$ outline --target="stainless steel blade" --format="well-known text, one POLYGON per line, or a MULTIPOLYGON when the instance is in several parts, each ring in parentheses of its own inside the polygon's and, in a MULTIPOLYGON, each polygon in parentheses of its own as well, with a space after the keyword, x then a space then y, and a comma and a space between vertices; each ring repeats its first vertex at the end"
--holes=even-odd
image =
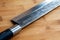
POLYGON ((38 5, 25 12, 18 16, 12 19, 12 21, 16 23, 18 25, 13 26, 15 27, 10 28, 13 33, 14 34, 18 33, 21 29, 25 27, 29 24, 33 22, 41 17, 54 9, 59 6, 60 6, 60 0, 45 0, 45 1, 38 5))
POLYGON ((24 27, 36 20, 49 12, 59 6, 60 6, 60 0, 45 0, 44 2, 34 7, 20 15, 13 19, 13 21, 17 23, 22 27, 24 27))

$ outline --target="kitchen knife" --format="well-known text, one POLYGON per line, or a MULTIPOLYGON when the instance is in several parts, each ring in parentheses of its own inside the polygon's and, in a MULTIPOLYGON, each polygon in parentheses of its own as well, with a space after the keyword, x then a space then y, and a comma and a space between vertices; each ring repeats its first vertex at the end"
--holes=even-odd
POLYGON ((31 23, 35 21, 46 14, 54 9, 59 6, 60 6, 60 0, 45 0, 45 1, 38 5, 34 7, 29 10, 28 10, 20 15, 12 19, 12 23, 13 22, 16 24, 14 26, 0 33, 0 40, 8 40, 9 39, 18 33, 18 32, 31 23))

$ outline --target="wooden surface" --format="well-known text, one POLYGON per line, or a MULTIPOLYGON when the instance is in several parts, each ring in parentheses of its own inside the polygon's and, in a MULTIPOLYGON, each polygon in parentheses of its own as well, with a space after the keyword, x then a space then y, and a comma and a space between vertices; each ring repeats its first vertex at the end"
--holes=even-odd
MULTIPOLYGON (((27 27, 24 29, 18 34, 11 39, 12 40, 60 40, 60 7, 59 7, 54 10, 50 12, 48 12, 50 13, 46 15, 41 18, 27 27)), ((37 4, 42 2, 44 0, 0 0, 0 32, 14 25, 12 23, 10 20, 14 17, 29 9, 37 4)))

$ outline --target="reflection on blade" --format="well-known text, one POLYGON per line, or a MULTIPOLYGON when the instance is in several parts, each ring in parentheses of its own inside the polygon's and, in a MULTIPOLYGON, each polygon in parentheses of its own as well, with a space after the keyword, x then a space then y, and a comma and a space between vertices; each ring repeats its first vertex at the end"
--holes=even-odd
POLYGON ((49 12, 59 6, 60 6, 60 0, 47 0, 42 3, 36 6, 25 12, 17 17, 12 20, 17 23, 22 27, 24 27, 36 20, 49 12))

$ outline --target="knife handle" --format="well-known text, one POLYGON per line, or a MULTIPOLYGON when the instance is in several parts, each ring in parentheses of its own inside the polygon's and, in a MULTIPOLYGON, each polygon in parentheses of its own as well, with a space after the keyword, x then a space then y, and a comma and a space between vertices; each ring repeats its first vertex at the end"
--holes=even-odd
POLYGON ((6 30, 0 33, 0 40, 7 40, 11 38, 12 36, 13 38, 13 34, 11 30, 9 29, 6 30))
POLYGON ((18 33, 19 33, 22 28, 21 26, 16 24, 17 25, 15 25, 12 27, 0 33, 0 40, 8 40, 9 39, 18 33))

